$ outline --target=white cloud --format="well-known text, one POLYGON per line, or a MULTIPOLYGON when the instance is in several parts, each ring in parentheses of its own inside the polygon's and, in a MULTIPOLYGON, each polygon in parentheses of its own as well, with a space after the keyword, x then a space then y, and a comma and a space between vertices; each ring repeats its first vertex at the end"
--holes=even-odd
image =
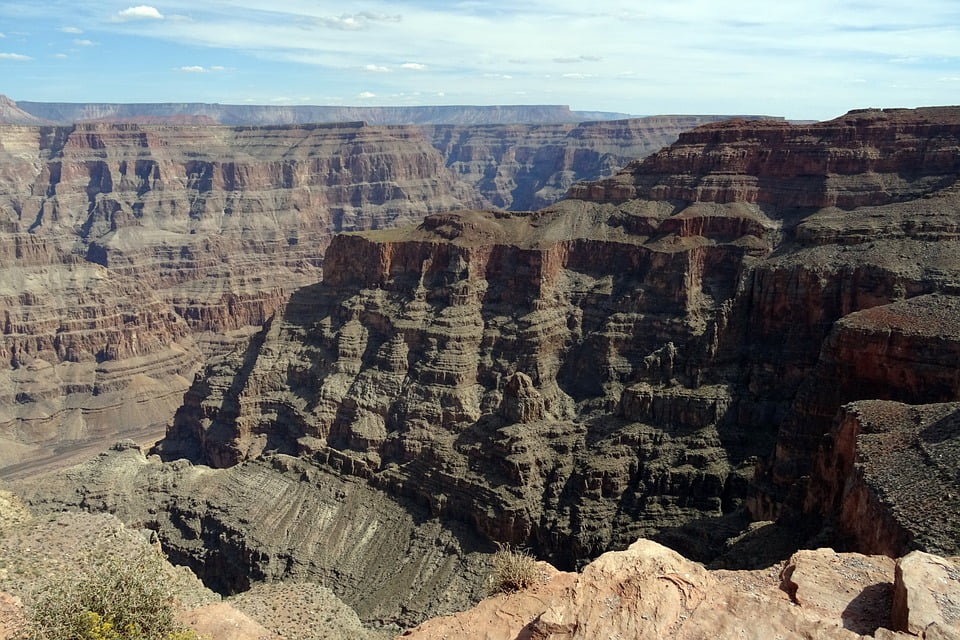
POLYGON ((94 46, 94 42, 88 39, 76 39, 72 42, 78 46, 83 46, 87 47, 90 46, 94 46))
POLYGON ((551 60, 556 63, 566 64, 586 62, 597 62, 602 61, 602 57, 594 55, 581 55, 573 57, 556 57, 551 60))
POLYGON ((354 14, 349 14, 345 13, 338 16, 323 17, 318 19, 318 23, 326 27, 334 29, 350 31, 360 30, 368 28, 372 22, 387 22, 396 23, 402 21, 402 16, 398 15, 383 14, 364 11, 354 14))
POLYGON ((583 79, 596 77, 595 74, 573 73, 565 73, 561 75, 563 78, 574 79, 583 79))
POLYGON ((376 94, 372 92, 368 91, 365 91, 360 93, 357 97, 363 99, 368 99, 375 98, 376 94))
POLYGON ((388 73, 391 71, 388 67, 380 65, 370 64, 364 65, 364 71, 376 73, 388 73))
POLYGON ((20 54, 12 53, 0 53, 0 60, 5 60, 28 61, 33 59, 28 56, 20 54))
POLYGON ((60 28, 60 32, 71 34, 82 34, 83 30, 76 27, 69 26, 60 28))
POLYGON ((512 80, 514 77, 508 74, 492 73, 484 73, 482 76, 490 78, 495 78, 508 80, 512 80))
POLYGON ((155 7, 144 5, 132 7, 119 11, 114 17, 114 21, 149 20, 161 20, 165 18, 155 7))
POLYGON ((411 62, 407 62, 400 65, 400 67, 405 69, 412 70, 422 71, 428 68, 425 64, 411 62))
POLYGON ((4 33, 0 32, 0 39, 4 38, 6 37, 4 33))
POLYGON ((64 59, 68 58, 67 54, 62 53, 58 53, 51 56, 57 59, 64 59))
POLYGON ((199 65, 190 65, 188 66, 182 66, 175 69, 177 71, 185 73, 212 73, 221 72, 227 69, 223 66, 218 65, 207 67, 199 65))

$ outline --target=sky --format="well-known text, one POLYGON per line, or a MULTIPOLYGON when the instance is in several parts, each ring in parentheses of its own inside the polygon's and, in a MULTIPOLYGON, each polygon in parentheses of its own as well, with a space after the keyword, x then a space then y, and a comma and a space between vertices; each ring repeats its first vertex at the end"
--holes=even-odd
POLYGON ((15 100, 67 102, 215 102, 229 104, 395 105, 472 104, 562 104, 578 110, 611 111, 634 114, 767 114, 799 119, 828 119, 854 108, 960 104, 960 0, 734 0, 535 0, 527 1, 427 0, 332 2, 321 0, 161 0, 144 3, 103 0, 0 0, 0 92, 15 100))

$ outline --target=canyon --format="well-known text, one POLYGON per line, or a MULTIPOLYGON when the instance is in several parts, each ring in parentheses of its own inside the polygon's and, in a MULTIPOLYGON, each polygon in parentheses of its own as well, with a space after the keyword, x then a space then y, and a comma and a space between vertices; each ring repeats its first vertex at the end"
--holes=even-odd
MULTIPOLYGON (((576 621, 597 622, 596 595, 651 594, 658 611, 673 612, 650 632, 736 628, 734 618, 690 618, 694 593, 754 577, 707 573, 644 537, 720 569, 758 569, 786 561, 798 547, 826 545, 895 558, 915 552, 956 556, 960 532, 960 107, 855 111, 815 125, 734 118, 678 132, 677 141, 605 178, 570 183, 562 200, 540 206, 568 180, 561 171, 532 190, 510 191, 484 167, 520 165, 531 153, 499 150, 510 129, 484 129, 454 153, 457 128, 353 127, 356 137, 408 135, 449 179, 441 188, 408 174, 385 180, 437 191, 403 200, 423 203, 416 212, 365 205, 327 224, 322 234, 312 224, 287 247, 323 247, 323 255, 290 256, 254 235, 235 232, 282 290, 265 303, 260 288, 222 308, 255 308, 234 324, 194 281, 153 280, 147 305, 130 289, 131 309, 146 314, 136 325, 159 327, 207 358, 191 382, 178 370, 183 397, 165 437, 152 449, 128 441, 77 467, 11 484, 35 511, 102 510, 156 534, 167 554, 224 595, 285 579, 323 583, 370 627, 400 629, 469 607, 483 596, 486 560, 497 543, 524 548, 577 576, 555 576, 561 588, 537 601, 482 603, 478 615, 499 616, 488 607, 521 605, 528 637, 578 637, 576 621), (624 557, 602 553, 630 547, 619 583, 590 582, 624 557), (504 207, 530 202, 533 211, 489 208, 496 196, 504 207), (447 194, 447 207, 429 207, 435 193, 447 194)), ((145 243, 118 236, 132 218, 99 176, 94 189, 72 196, 90 208, 69 237, 17 229, 7 251, 44 272, 54 256, 75 270, 71 286, 88 290, 81 267, 150 282, 133 256, 145 243)), ((233 232, 225 212, 235 170, 218 163, 209 173, 211 209, 161 202, 149 209, 178 213, 204 245, 192 257, 198 273, 223 261, 204 223, 233 232)), ((805 598, 798 583, 755 598, 727 597, 730 610, 761 619, 772 610, 808 637, 844 637, 850 626, 788 613, 805 598)), ((33 339, 8 354, 47 353, 50 367, 73 362, 54 352, 63 343, 95 366, 128 361, 146 337, 137 330, 101 359, 77 337, 33 339)), ((863 632, 948 638, 895 612, 863 632)), ((894 584, 892 560, 878 560, 859 595, 877 595, 870 581, 894 584)), ((160 131, 142 125, 75 125, 84 134, 160 131)), ((71 218, 37 189, 43 222, 71 218)), ((635 630, 643 611, 629 603, 616 631, 635 630)), ((579 139, 624 123, 606 122, 569 129, 579 139)), ((254 129, 199 129, 235 139, 254 129)), ((340 126, 309 128, 311 136, 339 136, 340 126)), ((832 564, 859 568, 874 561, 841 557, 832 564)), ((443 619, 437 637, 469 621, 443 619)), ((87 311, 95 327, 111 331, 110 320, 87 311)), ((42 364, 10 369, 40 377, 42 364)), ((577 159, 577 145, 554 157, 577 159)))
MULTIPOLYGON (((0 465, 22 474, 33 462, 123 433, 145 438, 161 435, 200 364, 210 355, 228 351, 262 325, 296 289, 320 279, 324 251, 336 232, 417 222, 429 213, 486 206, 525 207, 556 200, 574 180, 611 173, 613 168, 671 142, 680 131, 720 117, 691 116, 577 124, 486 126, 369 126, 361 122, 318 125, 231 127, 196 124, 87 123, 58 126, 0 125, 0 314, 2 318, 0 386, 0 465)), ((3 115, 29 114, 5 99, 3 115)))

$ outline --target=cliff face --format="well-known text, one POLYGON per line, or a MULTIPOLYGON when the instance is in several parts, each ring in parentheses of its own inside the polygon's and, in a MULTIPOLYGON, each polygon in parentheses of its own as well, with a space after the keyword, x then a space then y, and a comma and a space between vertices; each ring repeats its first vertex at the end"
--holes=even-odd
POLYGON ((0 391, 5 400, 0 432, 11 443, 3 463, 28 455, 20 446, 79 439, 111 430, 140 427, 168 420, 204 352, 222 350, 225 339, 213 335, 263 323, 296 287, 318 279, 323 252, 333 233, 345 229, 377 228, 480 202, 474 191, 445 170, 442 160, 419 130, 356 125, 271 128, 111 125, 88 125, 69 127, 0 127, 0 251, 2 270, 0 355, 5 363, 0 391))
POLYGON ((709 122, 724 120, 728 116, 657 116, 624 120, 560 124, 493 126, 438 126, 427 128, 433 144, 443 154, 447 166, 464 180, 475 185, 484 197, 496 207, 513 210, 535 210, 555 203, 577 182, 611 175, 632 160, 645 157, 676 141, 680 133, 709 122))
MULTIPOLYGON (((0 466, 42 454, 42 445, 168 421, 203 356, 228 349, 274 313, 293 289, 317 280, 322 257, 332 234, 344 230, 379 228, 416 221, 429 213, 485 204, 489 198, 514 208, 552 203, 573 180, 609 174, 629 157, 645 155, 676 138, 680 131, 720 116, 665 117, 576 125, 373 127, 360 124, 228 128, 201 124, 185 109, 136 117, 158 124, 90 123, 67 127, 0 127, 0 266, 5 274, 0 309, 4 323, 0 354, 11 366, 0 373, 0 397, 9 399, 0 415, 0 433, 9 446, 0 457, 0 466)), ((126 111, 87 114, 119 119, 126 111)))
POLYGON ((325 282, 299 290, 284 310, 244 351, 213 362, 192 388, 162 449, 167 456, 187 455, 224 467, 273 451, 296 455, 356 477, 401 500, 428 506, 433 514, 469 523, 493 539, 525 544, 565 565, 645 535, 657 535, 698 554, 705 529, 748 497, 757 517, 801 512, 819 443, 841 404, 864 396, 922 403, 957 399, 955 371, 922 336, 876 337, 876 347, 843 351, 844 337, 859 327, 856 312, 939 291, 910 309, 955 307, 960 268, 958 240, 960 109, 923 110, 860 113, 812 126, 744 122, 705 126, 609 180, 575 186, 566 201, 532 214, 468 213, 430 216, 418 228, 339 236, 329 249, 325 282), (748 483, 757 459, 765 460, 752 491, 748 483))
POLYGON ((571 190, 571 197, 600 202, 620 202, 635 198, 663 200, 754 203, 782 210, 794 208, 820 209, 833 206, 843 209, 911 200, 955 183, 958 171, 957 140, 958 125, 955 107, 917 109, 853 111, 832 121, 797 127, 779 121, 761 121, 748 125, 735 119, 683 133, 676 144, 629 166, 612 179, 595 184, 584 183, 571 190))

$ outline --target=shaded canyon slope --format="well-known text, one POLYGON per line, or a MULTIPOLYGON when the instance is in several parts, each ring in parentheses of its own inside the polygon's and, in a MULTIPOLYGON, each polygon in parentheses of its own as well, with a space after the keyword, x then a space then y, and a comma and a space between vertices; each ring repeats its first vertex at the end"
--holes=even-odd
POLYGON ((574 124, 506 125, 468 126, 440 125, 424 127, 433 144, 443 155, 446 166, 462 179, 474 185, 489 202, 499 208, 513 210, 535 210, 551 204, 562 198, 574 183, 611 175, 632 160, 645 157, 676 141, 679 133, 703 124, 725 120, 731 116, 690 115, 686 116, 655 116, 622 120, 589 122, 574 124))
MULTIPOLYGON (((261 325, 297 287, 317 281, 325 248, 334 232, 414 223, 429 213, 486 205, 490 200, 516 206, 556 199, 573 179, 594 178, 674 140, 681 130, 718 117, 694 116, 547 126, 369 126, 361 124, 230 127, 189 124, 88 123, 69 126, 0 126, 0 318, 3 322, 0 338, 0 437, 4 443, 0 466, 32 460, 58 446, 169 422, 193 373, 205 356, 231 348, 236 338, 261 325)), ((4 116, 33 117, 0 100, 4 116)))
MULTIPOLYGON (((300 288, 246 348, 213 360, 190 389, 160 452, 221 467, 248 464, 265 455, 293 455, 450 521, 464 522, 490 539, 524 545, 565 567, 644 536, 658 538, 702 559, 718 552, 726 515, 746 504, 757 518, 835 517, 847 498, 865 500, 864 515, 895 512, 878 536, 897 541, 882 551, 899 554, 913 547, 955 554, 958 526, 955 509, 929 525, 941 501, 920 501, 911 473, 939 474, 942 490, 958 495, 955 409, 959 394, 957 335, 960 278, 960 108, 858 111, 815 125, 737 121, 707 125, 681 135, 677 143, 602 181, 575 185, 566 200, 533 213, 473 212, 432 214, 416 227, 339 235, 327 251, 324 282, 300 288), (907 470, 881 440, 860 437, 887 427, 831 432, 839 408, 865 398, 920 405, 941 402, 890 437, 912 452, 907 470), (850 455, 834 461, 830 437, 848 442, 850 455), (818 467, 835 469, 834 480, 809 481, 818 467), (898 511, 902 494, 912 510, 898 511)), ((842 534, 865 546, 850 518, 837 520, 842 534)), ((883 422, 883 412, 872 412, 869 424, 883 422)))

